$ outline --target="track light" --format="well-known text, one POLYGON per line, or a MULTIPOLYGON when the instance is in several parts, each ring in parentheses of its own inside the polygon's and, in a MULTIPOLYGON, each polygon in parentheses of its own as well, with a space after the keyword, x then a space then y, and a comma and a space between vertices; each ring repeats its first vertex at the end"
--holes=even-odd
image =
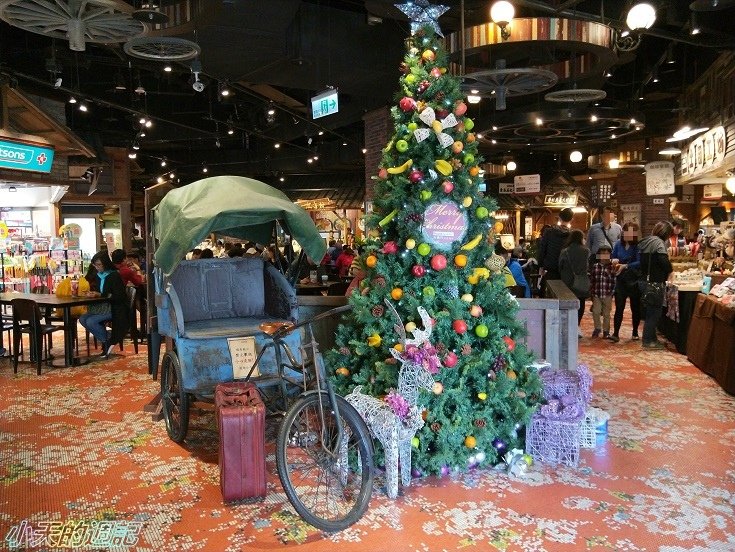
POLYGON ((72 104, 76 104, 77 103, 77 99, 73 96, 71 96, 68 101, 68 103, 72 104))
POLYGON ((168 73, 172 72, 173 69, 169 62, 164 66, 163 70, 168 73))
POLYGON ((231 95, 231 91, 229 87, 226 83, 220 83, 219 86, 219 94, 223 97, 228 97, 231 95))
POLYGON ((208 168, 205 163, 204 165, 203 163, 202 169, 202 173, 208 173, 208 168))
POLYGON ((234 130, 232 127, 228 127, 227 134, 229 135, 233 135, 235 131, 234 130))
POLYGON ((128 153, 129 160, 130 159, 136 159, 137 157, 137 152, 133 151, 132 151, 128 153))
POLYGON ((166 157, 163 157, 160 163, 161 168, 162 167, 166 167, 167 163, 167 161, 166 157))
POLYGON ((79 103, 78 109, 83 112, 87 112, 88 110, 87 104, 82 101, 82 102, 79 103))

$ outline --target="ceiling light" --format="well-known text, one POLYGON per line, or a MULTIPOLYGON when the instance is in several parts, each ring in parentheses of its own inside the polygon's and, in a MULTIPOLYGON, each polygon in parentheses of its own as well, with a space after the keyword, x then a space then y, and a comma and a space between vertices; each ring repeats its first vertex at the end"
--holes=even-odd
POLYGON ((656 11, 652 5, 647 3, 641 3, 633 6, 629 11, 626 18, 626 24, 632 31, 649 29, 654 23, 656 19, 656 11))
MULTIPOLYGON (((346 146, 349 144, 345 141, 343 141, 342 144, 342 146, 346 146)), ((277 146, 280 147, 280 146, 281 145, 277 146)))
POLYGON ((472 104, 476 104, 480 102, 482 98, 478 95, 469 94, 468 96, 467 94, 467 99, 468 103, 472 104))
POLYGON ((610 139, 612 140, 617 138, 617 135, 615 134, 611 134, 610 139))
POLYGON ((132 145, 132 149, 137 150, 141 149, 139 144, 136 139, 136 141, 133 141, 132 145))
POLYGON ((725 186, 729 193, 735 195, 735 176, 729 176, 725 182, 725 186))
POLYGON ((279 179, 280 182, 284 182, 285 181, 285 177, 281 176, 279 179))
POLYGON ((166 64, 163 69, 165 73, 166 72, 172 72, 173 69, 171 65, 170 64, 166 64))
POLYGON ((658 83, 659 81, 658 75, 658 71, 655 67, 654 70, 652 72, 652 82, 654 83, 658 83))
POLYGON ((141 116, 139 119, 139 124, 144 125, 146 124, 147 118, 145 116, 141 116))
POLYGON ((324 133, 324 131, 320 130, 318 133, 319 136, 322 136, 324 133))
POLYGON ((276 112, 276 111, 272 104, 271 104, 266 113, 270 116, 274 116, 276 112))
POLYGON ((207 172, 208 174, 208 169, 206 165, 203 165, 202 168, 202 172, 206 174, 207 172))
POLYGON ((691 16, 690 34, 692 35, 696 35, 700 33, 701 29, 694 11, 692 11, 691 16))
MULTIPOLYGON (((274 146, 274 148, 279 149, 281 146, 281 144, 279 143, 275 143, 274 146)), ((347 145, 345 144, 343 143, 343 145, 347 145)))
POLYGON ((229 135, 233 135, 234 133, 234 129, 231 127, 229 127, 227 133, 229 135))
POLYGON ((166 167, 167 163, 167 159, 165 157, 161 159, 160 166, 162 167, 166 167))
POLYGON ((510 31, 508 27, 514 16, 514 8, 512 4, 505 0, 499 0, 492 5, 490 9, 490 18, 501 30, 501 36, 503 40, 507 40, 510 36, 510 31))
POLYGON ((125 81, 121 73, 118 71, 115 76, 115 90, 119 91, 123 91, 126 90, 126 86, 125 81))
POLYGON ((320 158, 316 155, 313 156, 314 161, 316 161, 320 158))
POLYGON ((139 95, 145 95, 146 93, 146 91, 143 86, 139 83, 135 90, 135 93, 139 95))
POLYGON ((162 184, 164 182, 164 178, 161 176, 160 175, 157 179, 157 183, 160 184, 162 184))
POLYGON ((535 123, 537 126, 541 126, 543 125, 543 121, 542 119, 537 117, 535 121, 535 123))
POLYGON ((312 158, 308 158, 307 161, 309 164, 313 163, 313 159, 312 158))
POLYGON ((576 163, 580 162, 582 160, 583 156, 581 152, 577 150, 570 152, 569 158, 571 162, 576 163))
POLYGON ((610 169, 614 170, 619 168, 620 163, 619 159, 615 158, 611 158, 608 162, 608 165, 610 169))
POLYGON ((137 135, 138 138, 144 138, 146 136, 146 132, 144 130, 140 130, 137 135))
POLYGON ((517 167, 517 166, 516 162, 512 161, 509 161, 506 165, 506 170, 509 171, 515 171, 517 167))
POLYGON ((169 175, 171 179, 175 178, 175 171, 171 171, 169 175))
POLYGON ((497 141, 494 139, 492 139, 491 142, 493 144, 497 144, 497 141))
POLYGON ((477 135, 476 133, 476 138, 480 140, 484 137, 482 133, 478 133, 477 135))
POLYGON ((590 121, 593 122, 593 123, 598 121, 598 117, 595 115, 593 115, 590 117, 590 121))
POLYGON ((131 159, 136 159, 137 157, 137 153, 134 151, 132 151, 128 153, 128 157, 131 159))
POLYGON ((366 148, 362 148, 362 153, 365 154, 367 153, 367 149, 366 148))
POLYGON ((146 128, 151 128, 153 123, 151 119, 147 119, 149 120, 146 120, 145 125, 146 128))
POLYGON ((674 147, 667 147, 659 151, 660 156, 661 155, 677 155, 681 154, 681 149, 674 147))
POLYGON ((612 77, 612 73, 609 71, 608 70, 605 74, 606 79, 607 78, 611 78, 612 77))
POLYGON ((78 108, 79 110, 83 112, 87 112, 88 111, 88 107, 87 106, 84 102, 80 102, 78 108))
POLYGON ((224 97, 227 97, 232 93, 226 83, 220 83, 219 87, 219 91, 220 95, 224 97))
POLYGON ((68 103, 72 104, 76 104, 77 102, 76 98, 73 96, 71 96, 68 101, 68 103))
POLYGON ((496 131, 498 127, 494 125, 492 127, 493 132, 494 131, 496 131))
POLYGON ((635 125, 637 122, 635 118, 631 118, 630 120, 630 124, 632 125, 635 125))

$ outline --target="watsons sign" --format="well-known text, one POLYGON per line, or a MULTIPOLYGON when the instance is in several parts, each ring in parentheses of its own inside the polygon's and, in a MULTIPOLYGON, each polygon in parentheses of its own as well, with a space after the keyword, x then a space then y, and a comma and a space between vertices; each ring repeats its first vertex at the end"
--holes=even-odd
POLYGON ((0 140, 0 168, 28 171, 47 173, 51 171, 54 155, 54 151, 52 147, 35 144, 19 142, 12 142, 5 140, 0 140))

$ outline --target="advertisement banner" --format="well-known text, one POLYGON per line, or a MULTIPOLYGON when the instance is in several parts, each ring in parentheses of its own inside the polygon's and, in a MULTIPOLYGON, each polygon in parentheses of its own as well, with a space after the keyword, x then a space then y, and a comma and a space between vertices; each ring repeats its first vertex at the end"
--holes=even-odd
POLYGON ((674 171, 674 163, 670 161, 658 161, 645 164, 646 176, 646 196, 667 195, 671 195, 675 193, 674 171))
POLYGON ((54 149, 50 146, 25 142, 15 142, 4 139, 0 141, 0 168, 47 173, 51 172, 54 156, 54 149))

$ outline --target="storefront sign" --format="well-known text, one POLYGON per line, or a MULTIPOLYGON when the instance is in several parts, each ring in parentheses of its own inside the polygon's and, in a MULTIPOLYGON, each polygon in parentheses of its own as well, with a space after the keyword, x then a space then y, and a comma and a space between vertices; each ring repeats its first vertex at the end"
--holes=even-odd
POLYGON ((646 176, 646 195, 650 196, 663 195, 669 195, 674 194, 675 190, 674 175, 674 163, 669 161, 658 161, 645 164, 646 176))
POLYGON ((315 119, 336 113, 339 111, 338 97, 338 91, 335 89, 330 89, 322 93, 321 93, 316 96, 311 98, 312 114, 313 119, 315 119))
POLYGON ((722 199, 722 184, 709 184, 703 186, 703 199, 722 199))
POLYGON ((553 194, 548 194, 544 196, 544 206, 560 208, 574 207, 577 205, 578 197, 576 193, 572 193, 565 191, 560 191, 553 194))
POLYGON ((515 184, 513 183, 499 183, 499 194, 514 194, 515 192, 515 184))
POLYGON ((704 173, 710 170, 718 168, 722 165, 725 155, 727 144, 726 133, 723 127, 719 126, 710 130, 691 142, 687 148, 683 148, 681 156, 681 172, 682 176, 693 177, 704 173))
POLYGON ((450 248, 452 243, 456 241, 460 241, 466 236, 468 225, 468 217, 466 211, 460 210, 459 206, 455 203, 450 201, 444 201, 429 205, 424 214, 424 220, 422 229, 422 233, 426 241, 440 249, 446 250, 450 248))
POLYGON ((13 142, 6 140, 0 140, 0 168, 49 173, 53 164, 54 152, 53 148, 45 145, 27 142, 13 142))
POLYGON ((519 175, 514 177, 514 193, 519 195, 524 194, 533 194, 540 193, 541 189, 541 182, 539 174, 534 174, 532 175, 519 175))

